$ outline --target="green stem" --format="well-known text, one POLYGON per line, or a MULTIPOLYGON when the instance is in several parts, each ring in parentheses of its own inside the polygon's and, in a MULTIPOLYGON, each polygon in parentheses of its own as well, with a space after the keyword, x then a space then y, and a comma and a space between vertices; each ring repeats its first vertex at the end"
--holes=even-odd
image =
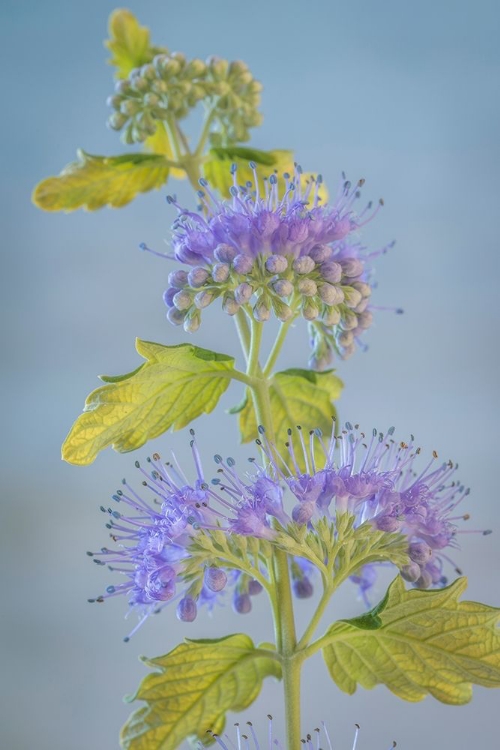
POLYGON ((201 158, 210 130, 210 127, 213 121, 215 114, 215 106, 210 110, 208 111, 205 120, 198 144, 194 152, 194 154, 198 159, 201 158))
POLYGON ((244 311, 240 308, 234 317, 235 322, 238 334, 247 365, 248 366, 251 333, 244 311))
POLYGON ((281 324, 280 329, 263 370, 265 376, 270 376, 281 350, 290 326, 295 319, 295 316, 288 321, 281 324))
POLYGON ((333 593, 331 586, 329 586, 327 581, 323 580, 323 594, 314 614, 303 635, 297 645, 297 651, 303 650, 308 646, 309 642, 315 631, 321 619, 333 593))
MULTIPOLYGON (((272 565, 275 590, 273 611, 275 623, 277 649, 282 657, 282 663, 285 699, 285 710, 287 730, 287 747, 291 750, 297 750, 300 746, 300 678, 301 660, 296 657, 296 636, 289 568, 289 559, 287 553, 281 550, 275 549, 272 565)), ((259 357, 262 338, 263 323, 251 320, 251 337, 247 373, 252 379, 251 391, 258 423, 263 426, 270 441, 274 441, 274 428, 269 396, 269 381, 261 372, 259 357)))

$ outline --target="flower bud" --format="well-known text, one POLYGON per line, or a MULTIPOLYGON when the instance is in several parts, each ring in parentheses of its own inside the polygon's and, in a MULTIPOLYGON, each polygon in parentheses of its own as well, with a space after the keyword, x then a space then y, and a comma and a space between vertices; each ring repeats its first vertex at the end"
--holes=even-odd
POLYGON ((230 292, 226 292, 223 298, 222 307, 225 312, 231 316, 236 314, 240 308, 240 306, 236 300, 234 294, 230 292))
POLYGON ((275 298, 275 297, 271 299, 274 313, 281 322, 285 322, 291 318, 293 314, 291 307, 281 300, 275 298))
POLYGON ((196 306, 200 309, 207 308, 205 307, 209 306, 216 296, 215 292, 212 290, 204 290, 199 292, 195 295, 194 302, 196 306))
POLYGON ((187 65, 185 69, 185 75, 190 78, 197 78, 206 74, 207 68, 205 62, 200 59, 192 59, 187 65))
POLYGON ((295 505, 292 511, 292 518, 294 522, 300 525, 304 525, 308 523, 312 517, 315 507, 315 502, 302 502, 295 505))
POLYGON ((367 308, 369 304, 369 299, 367 298, 362 298, 361 302, 357 305, 351 309, 357 314, 359 313, 363 313, 367 308))
POLYGON ((307 297, 312 297, 316 295, 318 291, 317 285, 315 281, 307 278, 302 278, 304 279, 299 279, 297 286, 299 292, 307 297))
POLYGON ((350 311, 344 309, 342 313, 341 320, 341 327, 346 331, 352 330, 358 326, 358 320, 356 315, 350 311))
POLYGON ((361 293, 362 297, 371 297, 371 287, 368 283, 360 281, 353 281, 351 286, 357 290, 361 293))
POLYGON ((429 588, 432 584, 432 575, 427 569, 422 569, 420 578, 416 582, 416 586, 421 589, 425 589, 429 588))
POLYGON ((402 522, 397 518, 393 516, 387 515, 382 515, 377 518, 375 524, 378 530, 390 533, 395 533, 399 531, 402 526, 402 522))
POLYGON ((141 76, 134 76, 130 81, 133 90, 139 92, 143 92, 149 89, 149 84, 147 80, 141 76))
POLYGON ((222 590, 225 586, 227 582, 227 576, 225 572, 221 569, 217 567, 210 567, 205 570, 204 579, 205 584, 210 590, 214 592, 218 592, 222 590))
POLYGON ((121 113, 130 117, 133 116, 139 112, 141 108, 140 102, 136 99, 126 99, 121 103, 120 108, 121 113))
POLYGON ((254 306, 253 309, 253 315, 255 319, 259 322, 265 322, 269 320, 270 316, 270 309, 267 297, 261 296, 254 306))
POLYGON ((115 83, 114 88, 116 94, 121 95, 125 95, 129 94, 131 90, 130 81, 126 79, 120 80, 115 83))
POLYGON ((350 277, 355 277, 360 275, 363 273, 364 267, 363 263, 359 259, 353 258, 347 258, 340 261, 342 269, 344 275, 350 277))
POLYGON ((293 581, 293 590, 296 597, 300 599, 306 599, 312 596, 314 591, 313 586, 309 579, 305 575, 304 578, 293 581))
POLYGON ((332 305, 339 304, 342 300, 342 294, 339 288, 329 283, 324 283, 319 285, 318 292, 320 297, 325 304, 332 305))
POLYGON ((179 290, 173 298, 174 306, 179 310, 187 310, 192 304, 192 298, 190 293, 185 290, 179 290))
POLYGON ((214 56, 209 59, 208 63, 210 70, 215 80, 220 80, 226 77, 228 71, 229 65, 228 61, 214 56))
POLYGON ((342 286, 342 290, 344 294, 345 298, 345 304, 351 308, 355 308, 362 300, 362 296, 360 292, 352 287, 348 286, 342 286))
POLYGON ((339 345, 343 348, 347 348, 353 345, 354 341, 354 337, 352 331, 341 331, 338 335, 336 339, 339 345))
POLYGON ((119 112, 115 112, 108 118, 107 123, 108 127, 114 130, 120 130, 127 121, 127 117, 119 112))
POLYGON ((317 245, 310 250, 309 256, 317 263, 323 263, 331 256, 332 252, 332 248, 328 245, 317 245))
POLYGON ((182 599, 178 602, 176 613, 179 620, 183 622, 192 622, 196 619, 197 613, 197 606, 195 601, 191 596, 187 596, 182 599))
POLYGON ((249 594, 244 593, 242 594, 235 594, 233 601, 233 605, 234 611, 240 614, 246 614, 250 612, 252 608, 252 603, 249 594))
POLYGON ((163 297, 164 303, 169 307, 174 307, 174 303, 173 299, 175 295, 178 291, 175 287, 171 287, 164 291, 163 297))
POLYGON ((106 100, 106 105, 116 110, 120 109, 120 105, 123 101, 123 98, 119 95, 110 95, 106 100))
POLYGON ((180 311, 175 307, 171 307, 167 313, 167 320, 174 325, 182 325, 185 317, 185 311, 180 311))
POLYGON ((409 564, 402 566, 400 572, 402 577, 407 581, 411 583, 415 582, 420 578, 421 574, 420 566, 417 563, 413 562, 409 564))
POLYGON ((255 580, 250 580, 248 584, 248 592, 250 596, 254 596, 257 595, 262 592, 263 588, 262 584, 258 581, 254 579, 255 580))
POLYGON ((212 277, 216 283, 223 283, 228 280, 230 269, 228 263, 218 263, 213 266, 212 271, 212 277))
POLYGON ((266 259, 265 266, 266 270, 271 274, 282 273, 287 270, 288 266, 288 262, 286 257, 282 255, 272 255, 266 259))
POLYGON ((307 320, 314 320, 318 318, 320 312, 318 307, 314 301, 310 298, 306 297, 304 300, 302 308, 302 313, 303 317, 307 320))
POLYGON ((301 256, 303 257, 296 258, 293 262, 292 267, 295 272, 299 274, 307 274, 313 271, 315 267, 315 262, 311 257, 307 256, 301 256))
POLYGON ((243 282, 235 289, 234 294, 236 300, 238 304, 242 305, 249 301, 253 293, 253 287, 249 284, 247 282, 243 282))
POLYGON ((342 275, 342 268, 338 262, 332 261, 328 261, 321 264, 320 268, 320 272, 323 278, 329 283, 334 284, 340 282, 342 275))
POLYGON ((285 279, 278 279, 272 283, 272 288, 277 295, 281 297, 288 297, 293 293, 294 289, 293 284, 289 281, 285 279))
POLYGON ((432 554, 432 551, 428 544, 424 542, 414 542, 409 545, 409 553, 411 560, 421 565, 425 565, 429 560, 432 554))
POLYGON ((181 269, 170 272, 168 276, 168 281, 169 285, 178 289, 182 289, 188 282, 188 273, 184 270, 181 269))
POLYGON ((209 278, 210 274, 208 270, 200 266, 197 266, 190 270, 187 276, 187 280, 190 286, 194 288, 198 288, 203 286, 207 280, 209 278))
POLYGON ((239 254, 234 257, 233 263, 233 267, 236 272, 240 274, 245 275, 251 272, 253 268, 254 263, 254 259, 250 256, 245 254, 239 254))
POLYGON ((155 107, 159 104, 160 100, 160 99, 157 94, 150 92, 144 96, 144 102, 147 107, 155 107))
POLYGON ((201 315, 198 309, 193 309, 187 314, 183 324, 184 330, 189 333, 195 333, 199 329, 201 322, 201 315))
POLYGON ((373 321, 373 315, 370 311, 366 310, 358 315, 358 325, 364 329, 368 329, 371 325, 373 321))
POLYGON ((222 263, 231 263, 234 259, 238 253, 236 249, 232 246, 228 244, 222 243, 217 246, 214 252, 214 255, 217 260, 222 263))
POLYGON ((329 307, 323 318, 325 325, 330 326, 335 326, 339 324, 341 318, 341 314, 338 307, 329 307))

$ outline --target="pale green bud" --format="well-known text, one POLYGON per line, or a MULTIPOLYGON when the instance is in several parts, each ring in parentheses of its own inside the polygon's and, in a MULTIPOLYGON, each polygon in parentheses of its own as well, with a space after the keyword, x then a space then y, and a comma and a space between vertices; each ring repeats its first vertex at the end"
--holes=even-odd
POLYGON ((362 300, 362 296, 360 292, 352 287, 348 286, 342 286, 342 290, 344 294, 345 298, 345 303, 348 307, 353 308, 357 306, 362 300))
POLYGON ((272 297, 272 305, 274 313, 280 321, 285 322, 291 318, 293 313, 292 308, 282 300, 272 297))
POLYGON ((201 322, 201 315, 199 310, 194 309, 188 313, 184 320, 183 326, 185 331, 189 333, 195 333, 199 329, 201 322))
POLYGON ((314 280, 306 278, 298 280, 297 287, 298 291, 302 294, 307 297, 313 297, 317 294, 318 290, 317 284, 314 280))
POLYGON ((123 101, 120 107, 120 111, 124 114, 128 116, 133 116, 139 112, 141 108, 141 105, 139 101, 135 99, 127 99, 123 101))
POLYGON ((120 130, 124 125, 127 121, 127 117, 121 113, 115 111, 108 119, 107 123, 110 128, 114 130, 120 130))
POLYGON ((187 65, 185 71, 185 75, 190 78, 197 78, 206 74, 207 70, 207 66, 203 60, 197 59, 192 59, 187 65))
POLYGON ((179 310, 186 310, 190 308, 192 304, 192 297, 190 293, 185 290, 181 290, 174 295, 173 300, 175 307, 179 310))
POLYGON ((157 74, 154 64, 147 64, 142 66, 141 71, 141 76, 147 80, 153 81, 156 78, 157 74))
POLYGON ((137 76, 131 79, 131 85, 134 91, 143 92, 147 91, 149 88, 149 83, 146 79, 141 76, 137 76))
POLYGON ((357 327, 358 323, 358 319, 356 315, 350 311, 344 310, 342 313, 340 326, 346 331, 352 330, 357 327))
POLYGON ((158 104, 160 100, 157 94, 153 93, 149 92, 151 93, 147 93, 144 97, 144 102, 146 106, 150 107, 154 107, 158 104))
POLYGON ((229 265, 225 263, 218 263, 213 266, 212 271, 212 276, 215 282, 220 283, 224 283, 228 279, 230 271, 229 265))
POLYGON ((115 94, 108 97, 106 101, 107 106, 108 106, 116 110, 117 110, 121 107, 120 106, 123 101, 123 97, 115 94))
POLYGON ((324 283, 319 285, 319 295, 322 300, 326 304, 331 305, 335 305, 342 301, 342 295, 337 287, 328 283, 324 283))
POLYGON ((255 319, 260 322, 264 322, 269 320, 270 316, 270 311, 269 302, 268 298, 263 295, 259 299, 256 303, 253 308, 253 314, 255 319))
POLYGON ((305 319, 310 321, 317 319, 319 315, 319 309, 317 305, 310 297, 306 297, 303 302, 302 309, 302 314, 305 319))
POLYGON ((340 310, 336 307, 329 307, 323 317, 323 320, 326 326, 335 326, 339 324, 341 319, 341 315, 340 310))
POLYGON ((211 303, 218 295, 216 295, 214 290, 204 290, 198 293, 197 293, 194 299, 195 304, 200 310, 210 305, 211 303))
POLYGON ((168 89, 168 84, 164 80, 160 79, 155 79, 151 84, 151 91, 159 95, 167 93, 168 89))
POLYGON ((223 297, 222 307, 225 312, 231 316, 236 314, 240 308, 240 306, 236 300, 234 295, 230 292, 226 292, 223 297))
POLYGON ((219 80, 223 79, 227 76, 229 65, 228 61, 217 57, 212 57, 209 61, 209 67, 212 74, 215 80, 219 80))
POLYGON ((314 270, 315 266, 315 262, 311 257, 307 256, 301 256, 303 257, 296 258, 293 262, 292 267, 295 272, 302 275, 310 273, 314 270))
POLYGON ((279 279, 272 283, 272 287, 276 294, 277 294, 281 297, 288 297, 293 293, 294 289, 293 284, 289 281, 285 279, 279 279))

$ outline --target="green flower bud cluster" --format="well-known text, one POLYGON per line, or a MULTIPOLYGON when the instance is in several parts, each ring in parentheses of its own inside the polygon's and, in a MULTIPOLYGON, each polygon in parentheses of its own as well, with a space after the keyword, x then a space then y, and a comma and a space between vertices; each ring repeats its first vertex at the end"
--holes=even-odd
POLYGON ((187 60, 183 53, 157 54, 152 62, 132 70, 128 78, 117 82, 114 95, 108 98, 108 105, 114 110, 108 120, 109 127, 116 130, 124 130, 123 139, 126 143, 142 142, 155 133, 158 122, 169 119, 182 120, 200 101, 204 101, 212 116, 212 141, 218 145, 224 142, 241 142, 249 139, 249 128, 260 125, 262 117, 257 108, 260 102, 261 84, 254 79, 245 63, 239 61, 231 62, 217 58, 210 58, 205 62, 199 59, 187 60))
POLYGON ((371 313, 366 310, 371 292, 370 285, 355 278, 362 270, 360 262, 353 258, 324 262, 332 248, 318 246, 311 251, 311 255, 296 258, 290 255, 258 255, 240 254, 230 245, 220 244, 214 252, 216 262, 207 266, 194 266, 190 271, 178 270, 169 275, 169 286, 164 295, 170 322, 177 325, 183 324, 188 332, 196 332, 201 322, 201 310, 222 296, 222 307, 226 313, 234 316, 243 305, 259 323, 266 321, 274 314, 280 321, 285 322, 299 313, 308 321, 319 320, 335 339, 343 352, 354 346, 354 337, 371 322, 371 313))

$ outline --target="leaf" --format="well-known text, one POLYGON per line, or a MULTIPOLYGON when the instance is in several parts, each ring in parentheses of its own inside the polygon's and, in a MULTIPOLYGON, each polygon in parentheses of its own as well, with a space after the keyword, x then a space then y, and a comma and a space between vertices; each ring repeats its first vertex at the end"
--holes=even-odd
MULTIPOLYGON (((147 138, 144 144, 148 151, 155 154, 160 154, 166 157, 170 161, 175 161, 175 158, 171 143, 164 124, 161 120, 156 120, 156 132, 147 138)), ((182 179, 186 178, 186 173, 184 169, 174 167, 170 167, 170 176, 176 179, 182 179)))
POLYGON ((136 694, 127 700, 144 700, 147 704, 131 715, 121 732, 121 745, 126 750, 175 750, 188 735, 206 742, 208 729, 217 734, 223 730, 226 711, 241 711, 251 704, 259 694, 265 676, 281 677, 281 668, 272 651, 257 649, 247 635, 237 634, 218 639, 188 640, 164 656, 151 660, 143 659, 147 665, 158 670, 144 678, 136 694))
MULTIPOLYGON (((249 166, 249 161, 254 161, 257 168, 260 190, 264 191, 264 177, 268 177, 276 171, 280 177, 285 171, 293 175, 294 169, 294 156, 292 151, 286 150, 263 151, 247 147, 212 148, 203 166, 204 175, 211 185, 217 189, 222 196, 226 198, 230 196, 229 190, 233 183, 233 177, 230 170, 232 164, 237 164, 237 183, 244 186, 247 181, 253 182, 254 178, 253 173, 249 166)), ((318 194, 325 203, 328 197, 326 188, 323 183, 318 194)), ((310 173, 302 175, 303 184, 312 177, 310 173)))
POLYGON ((156 54, 169 52, 166 48, 154 47, 150 45, 150 30, 146 27, 142 27, 132 12, 126 9, 117 9, 111 13, 108 24, 109 39, 104 42, 105 46, 109 49, 113 56, 107 62, 117 68, 116 78, 126 78, 132 69, 150 62, 156 54))
POLYGON ((321 640, 327 643, 323 650, 323 655, 332 678, 341 689, 350 694, 355 692, 357 683, 369 690, 378 684, 384 684, 396 695, 409 701, 419 701, 429 693, 442 702, 457 705, 467 703, 472 698, 472 683, 488 687, 500 687, 500 635, 496 626, 500 610, 480 603, 457 600, 467 587, 467 579, 461 578, 448 587, 436 591, 407 590, 399 575, 391 585, 384 600, 370 612, 361 617, 334 623, 321 640))
POLYGON ((121 376, 101 376, 106 384, 91 393, 86 401, 84 410, 71 429, 62 448, 62 457, 68 462, 79 465, 87 465, 94 461, 99 451, 110 445, 119 452, 127 452, 139 448, 147 441, 158 436, 170 428, 177 431, 202 414, 211 412, 229 384, 234 363, 234 358, 187 344, 168 346, 137 340, 136 349, 147 361, 131 373, 121 376))
POLYGON ((78 161, 71 163, 65 167, 59 176, 47 178, 37 185, 33 194, 33 202, 39 207, 47 211, 63 211, 68 212, 82 207, 88 210, 95 210, 107 205, 114 207, 121 207, 128 203, 139 193, 162 187, 167 181, 169 170, 165 157, 160 154, 147 154, 137 153, 111 157, 93 156, 81 150, 77 150, 78 161))
MULTIPOLYGON (((329 435, 332 425, 332 417, 335 413, 333 401, 339 399, 343 386, 342 382, 332 371, 318 372, 300 369, 291 369, 274 374, 270 381, 270 402, 277 443, 282 443, 287 439, 286 430, 300 424, 306 430, 318 428, 329 435)), ((252 400, 249 396, 240 413, 239 423, 243 442, 248 442, 257 436, 257 424, 252 400)))

